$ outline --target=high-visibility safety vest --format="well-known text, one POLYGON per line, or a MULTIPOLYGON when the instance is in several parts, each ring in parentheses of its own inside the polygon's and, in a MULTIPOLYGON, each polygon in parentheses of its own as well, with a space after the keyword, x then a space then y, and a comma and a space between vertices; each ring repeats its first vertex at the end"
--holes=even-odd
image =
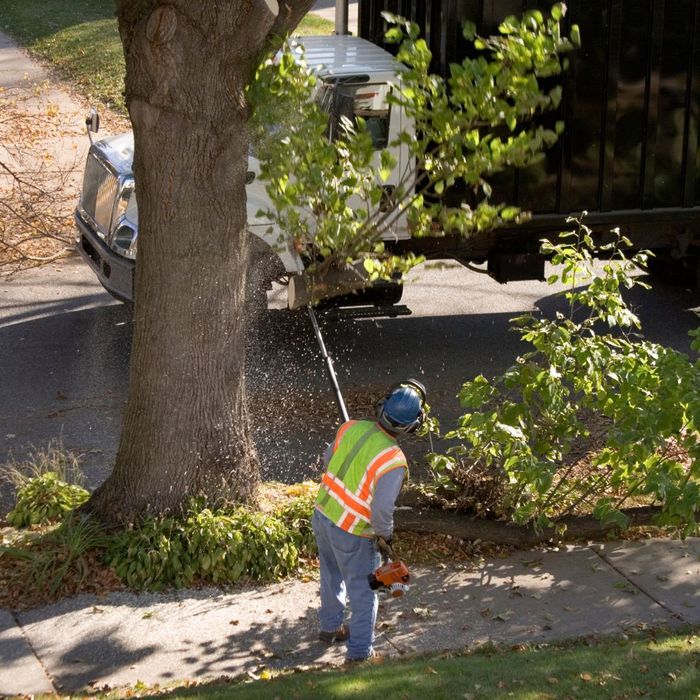
POLYGON ((394 438, 381 428, 376 422, 351 420, 343 424, 338 430, 333 447, 333 454, 322 480, 315 506, 337 526, 346 531, 359 536, 370 536, 374 534, 371 527, 371 505, 377 480, 393 469, 407 467, 405 456, 394 438))

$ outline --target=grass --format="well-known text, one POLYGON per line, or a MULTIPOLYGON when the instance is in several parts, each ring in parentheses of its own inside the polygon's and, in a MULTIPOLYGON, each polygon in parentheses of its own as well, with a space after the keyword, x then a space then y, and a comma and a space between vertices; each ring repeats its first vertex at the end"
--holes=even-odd
POLYGON ((700 688, 700 639, 694 630, 625 640, 577 641, 551 646, 532 647, 522 646, 512 649, 488 648, 465 654, 357 666, 347 670, 334 670, 284 674, 270 680, 251 681, 208 684, 176 689, 150 688, 143 685, 96 696, 101 698, 148 697, 189 700, 272 700, 276 698, 312 700, 356 699, 361 700, 412 700, 416 698, 482 700, 497 698, 524 700, 574 699, 589 700, 604 698, 619 700, 643 697, 685 700, 697 699, 700 688))
MULTIPOLYGON (((0 9, 0 28, 13 36, 35 56, 56 68, 59 74, 91 102, 96 101, 121 112, 125 112, 123 92, 124 60, 115 17, 114 0, 3 0, 0 9)), ((301 22, 296 34, 327 34, 333 31, 334 23, 310 14, 301 22)))

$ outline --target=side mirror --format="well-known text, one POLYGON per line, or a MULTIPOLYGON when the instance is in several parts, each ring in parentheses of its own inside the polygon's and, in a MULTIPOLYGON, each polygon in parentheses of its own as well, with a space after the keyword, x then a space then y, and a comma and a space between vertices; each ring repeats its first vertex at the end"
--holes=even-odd
POLYGON ((92 133, 98 133, 100 124, 100 119, 99 114, 96 108, 91 108, 87 117, 85 121, 86 127, 92 144, 92 133))

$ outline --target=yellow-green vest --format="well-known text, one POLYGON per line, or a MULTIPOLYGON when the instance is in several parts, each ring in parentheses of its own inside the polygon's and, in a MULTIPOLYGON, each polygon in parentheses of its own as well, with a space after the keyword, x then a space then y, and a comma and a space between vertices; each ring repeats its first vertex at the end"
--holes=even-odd
POLYGON ((323 478, 315 506, 337 526, 346 531, 359 536, 371 536, 373 532, 371 526, 371 505, 377 480, 389 471, 407 466, 405 456, 394 438, 375 422, 350 420, 338 429, 333 448, 333 454, 323 478))

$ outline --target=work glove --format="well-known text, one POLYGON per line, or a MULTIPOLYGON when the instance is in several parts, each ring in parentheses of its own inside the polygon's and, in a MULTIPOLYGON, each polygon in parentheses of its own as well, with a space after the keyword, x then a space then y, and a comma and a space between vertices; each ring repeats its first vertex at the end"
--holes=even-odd
POLYGON ((382 558, 387 560, 394 558, 393 548, 392 547, 393 537, 385 538, 378 535, 374 537, 379 551, 382 556, 382 558))

